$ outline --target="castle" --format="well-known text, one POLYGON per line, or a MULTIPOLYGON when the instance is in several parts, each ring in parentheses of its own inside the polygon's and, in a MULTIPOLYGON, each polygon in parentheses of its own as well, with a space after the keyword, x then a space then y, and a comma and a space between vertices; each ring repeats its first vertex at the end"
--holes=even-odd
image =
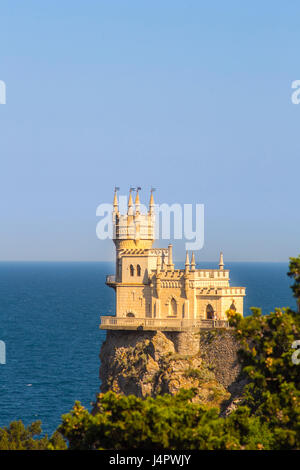
POLYGON ((116 268, 115 275, 108 275, 105 283, 116 291, 116 316, 102 316, 100 328, 114 330, 142 330, 185 331, 202 328, 223 328, 228 326, 226 311, 230 309, 243 314, 243 299, 245 295, 245 287, 231 287, 229 281, 229 270, 224 269, 223 253, 220 254, 218 269, 196 269, 195 257, 193 252, 190 260, 187 251, 184 269, 174 269, 171 243, 167 248, 153 248, 155 228, 155 208, 152 190, 151 194, 148 214, 141 214, 140 209, 139 189, 137 191, 134 205, 131 190, 129 197, 127 214, 120 214, 118 204, 117 191, 115 190, 113 206, 113 239, 116 249, 116 268))

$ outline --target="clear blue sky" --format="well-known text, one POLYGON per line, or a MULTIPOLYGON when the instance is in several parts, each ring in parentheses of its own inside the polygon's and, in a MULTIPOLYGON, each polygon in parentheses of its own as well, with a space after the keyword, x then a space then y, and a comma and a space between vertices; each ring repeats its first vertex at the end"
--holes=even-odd
MULTIPOLYGON (((291 82, 300 78, 299 54, 300 34, 300 1, 196 1, 86 0, 2 1, 0 7, 0 78, 7 84, 7 105, 0 105, 0 213, 1 219, 0 260, 111 260, 113 246, 96 238, 96 208, 99 203, 111 201, 113 186, 118 185, 124 194, 131 185, 142 187, 141 200, 148 202, 150 185, 157 187, 156 202, 205 203, 205 248, 197 254, 197 261, 215 259, 222 248, 225 260, 284 261, 300 252, 299 176, 300 172, 300 107, 291 103, 291 82)), ((180 244, 174 250, 176 259, 184 259, 180 244)))

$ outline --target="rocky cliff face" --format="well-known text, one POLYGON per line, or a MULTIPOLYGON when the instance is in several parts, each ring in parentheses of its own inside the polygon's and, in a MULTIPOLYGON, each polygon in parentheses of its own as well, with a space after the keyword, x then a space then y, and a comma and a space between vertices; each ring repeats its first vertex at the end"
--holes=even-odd
POLYGON ((101 389, 103 393, 110 390, 127 395, 132 394, 140 397, 153 396, 166 393, 174 394, 182 388, 195 388, 198 392, 193 400, 213 406, 227 405, 241 393, 244 383, 240 376, 240 366, 237 360, 238 345, 229 330, 211 330, 198 333, 147 331, 108 331, 106 340, 103 345, 100 353, 101 365, 100 369, 101 389))

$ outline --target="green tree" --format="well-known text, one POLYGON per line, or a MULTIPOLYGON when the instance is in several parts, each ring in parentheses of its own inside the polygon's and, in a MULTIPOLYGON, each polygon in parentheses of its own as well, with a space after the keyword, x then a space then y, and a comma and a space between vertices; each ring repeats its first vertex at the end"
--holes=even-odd
POLYGON ((219 418, 219 409, 208 407, 191 402, 195 392, 191 390, 183 390, 174 396, 167 395, 143 399, 133 396, 124 396, 109 392, 98 396, 98 413, 92 416, 78 401, 71 412, 63 417, 63 423, 58 429, 68 441, 70 450, 137 449, 158 450, 171 449, 200 449, 204 450, 225 449, 270 449, 272 445, 272 436, 266 424, 256 417, 251 417, 249 409, 242 407, 227 418, 219 418))
POLYGON ((49 441, 47 435, 43 437, 38 438, 42 432, 41 425, 41 421, 37 421, 26 427, 24 425, 22 421, 15 421, 10 423, 9 427, 0 428, 0 450, 33 450, 64 449, 66 448, 66 444, 62 436, 56 431, 49 441))
POLYGON ((251 416, 256 416, 262 419, 273 433, 274 439, 274 449, 300 449, 300 366, 293 363, 292 358, 293 350, 292 345, 295 340, 300 339, 300 315, 289 309, 277 309, 269 315, 263 316, 261 310, 257 308, 252 308, 252 315, 245 318, 234 312, 229 312, 230 325, 235 328, 236 336, 241 345, 239 357, 242 364, 244 373, 248 376, 249 382, 244 391, 243 404, 249 408, 251 416))
POLYGON ((294 258, 292 257, 290 258, 290 262, 288 276, 292 277, 295 281, 291 288, 292 288, 295 297, 297 301, 298 309, 299 314, 300 312, 300 254, 299 256, 294 258))

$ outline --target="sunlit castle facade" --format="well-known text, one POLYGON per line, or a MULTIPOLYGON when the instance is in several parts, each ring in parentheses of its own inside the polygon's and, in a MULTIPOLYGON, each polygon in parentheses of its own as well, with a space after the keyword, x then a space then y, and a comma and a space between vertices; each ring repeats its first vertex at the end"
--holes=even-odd
POLYGON ((147 215, 140 213, 139 191, 137 191, 134 205, 131 190, 129 197, 127 214, 120 214, 118 206, 117 192, 115 191, 113 207, 113 217, 114 241, 116 249, 116 274, 107 276, 106 284, 114 289, 116 293, 116 311, 115 316, 101 316, 101 329, 136 329, 181 331, 186 329, 224 327, 228 326, 226 312, 230 309, 243 314, 243 301, 245 294, 245 287, 231 287, 229 281, 229 270, 224 269, 223 253, 220 254, 218 269, 196 269, 195 256, 186 252, 185 269, 174 269, 171 243, 167 248, 153 248, 155 229, 155 205, 152 191, 147 215))

